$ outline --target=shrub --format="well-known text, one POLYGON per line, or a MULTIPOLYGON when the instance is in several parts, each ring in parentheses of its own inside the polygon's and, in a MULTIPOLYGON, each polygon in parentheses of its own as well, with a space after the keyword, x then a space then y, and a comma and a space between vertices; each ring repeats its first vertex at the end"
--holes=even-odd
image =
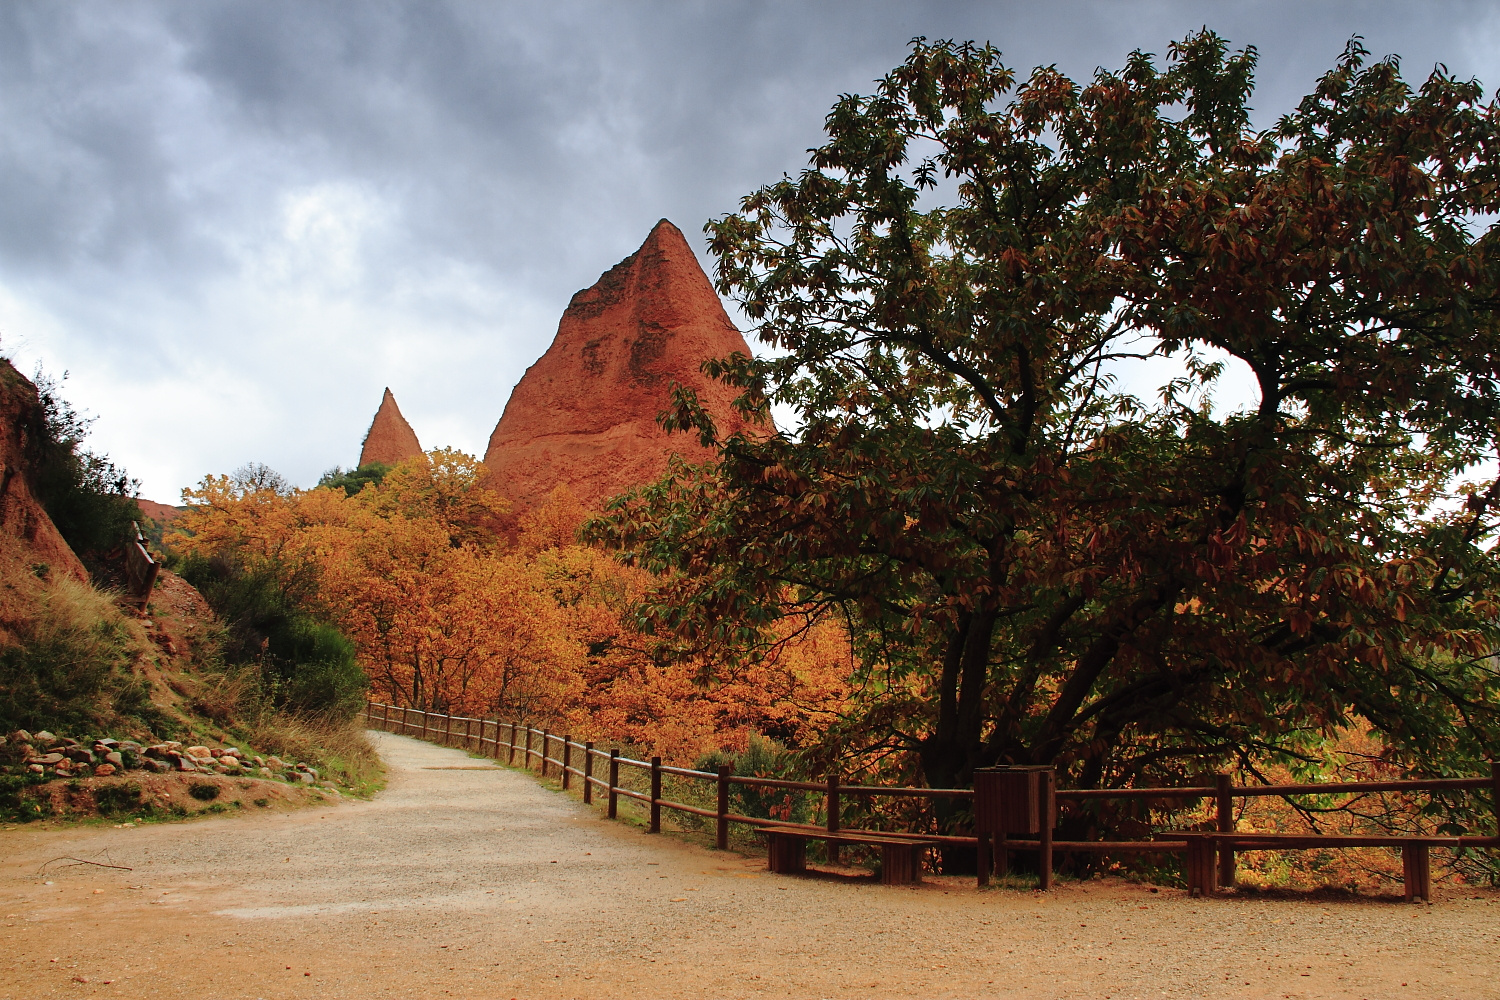
POLYGON ((219 797, 221 790, 218 785, 204 782, 194 782, 189 787, 189 794, 195 799, 207 802, 215 800, 219 797))
MULTIPOLYGON (((722 764, 730 764, 736 775, 767 778, 798 778, 794 759, 786 750, 773 740, 752 734, 744 751, 737 754, 718 752, 701 757, 694 766, 697 770, 714 771, 722 764)), ((805 822, 811 813, 811 797, 806 793, 783 789, 750 787, 735 784, 730 787, 731 811, 748 816, 800 823, 805 822)))
MULTIPOLYGON (((223 559, 191 556, 181 562, 179 573, 199 590, 226 624, 225 659, 233 666, 254 666, 259 672, 260 694, 274 708, 305 714, 330 714, 339 718, 351 718, 363 703, 368 680, 356 662, 354 647, 338 630, 317 620, 301 597, 293 574, 274 564, 250 570, 223 559)), ((216 710, 223 716, 228 710, 221 705, 216 710)))
POLYGON ((325 713, 339 719, 352 718, 364 704, 368 680, 356 661, 354 645, 333 627, 305 618, 296 618, 267 652, 265 669, 273 683, 273 697, 279 707, 302 713, 325 713))
POLYGON ((82 447, 92 420, 82 416, 60 396, 61 382, 37 370, 35 377, 42 416, 27 445, 34 465, 34 489, 38 499, 65 540, 86 563, 95 564, 98 557, 120 546, 134 521, 144 520, 137 501, 140 483, 108 459, 82 447))
POLYGON ((379 485, 391 467, 383 463, 371 462, 347 471, 337 466, 323 474, 316 485, 321 488, 342 488, 348 497, 356 495, 367 485, 379 485))
POLYGON ((105 785, 94 789, 94 801, 99 811, 104 814, 132 812, 141 807, 141 787, 132 781, 127 783, 105 785))

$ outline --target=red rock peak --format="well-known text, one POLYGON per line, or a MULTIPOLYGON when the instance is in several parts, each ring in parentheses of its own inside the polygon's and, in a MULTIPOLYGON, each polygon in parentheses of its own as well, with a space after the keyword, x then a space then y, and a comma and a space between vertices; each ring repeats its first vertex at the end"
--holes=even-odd
POLYGON ((538 507, 558 484, 566 484, 585 507, 597 510, 607 498, 661 476, 673 452, 695 462, 712 457, 691 435, 665 433, 656 423, 674 382, 695 389, 725 435, 742 429, 744 423, 731 405, 737 391, 703 376, 699 367, 706 359, 751 352, 727 314, 682 233, 668 219, 659 221, 639 250, 602 275, 594 285, 572 296, 552 345, 518 382, 492 435, 484 458, 496 488, 522 511, 538 507))
POLYGON ((364 440, 359 462, 360 466, 375 462, 387 465, 394 465, 406 459, 419 456, 423 453, 417 437, 409 424, 402 415, 390 389, 387 387, 371 426, 364 440))

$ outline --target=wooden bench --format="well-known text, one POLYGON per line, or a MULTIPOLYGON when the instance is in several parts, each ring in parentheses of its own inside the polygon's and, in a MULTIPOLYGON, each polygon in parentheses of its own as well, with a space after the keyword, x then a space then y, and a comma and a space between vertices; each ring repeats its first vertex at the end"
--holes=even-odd
POLYGON ((1202 831, 1178 831, 1161 835, 1164 839, 1185 840, 1187 848, 1186 874, 1190 896, 1210 895, 1218 890, 1218 868, 1215 857, 1222 851, 1234 852, 1250 850, 1272 851, 1369 847, 1398 848, 1402 853, 1404 897, 1408 901, 1431 901, 1430 848, 1492 848, 1500 845, 1500 838, 1466 837, 1428 837, 1315 835, 1202 831))
POLYGON ((806 842, 813 839, 823 840, 831 844, 877 846, 881 849, 881 883, 891 885, 913 884, 921 881, 921 855, 924 850, 940 843, 937 839, 901 834, 890 834, 873 831, 828 831, 816 827, 795 825, 761 826, 758 831, 768 838, 768 870, 785 875, 806 871, 806 842))

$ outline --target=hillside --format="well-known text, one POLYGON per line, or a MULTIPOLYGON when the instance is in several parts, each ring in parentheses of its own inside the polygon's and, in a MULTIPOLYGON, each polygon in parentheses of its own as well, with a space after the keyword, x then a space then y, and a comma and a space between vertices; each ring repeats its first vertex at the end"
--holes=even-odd
MULTIPOLYGON (((311 758, 328 759, 326 732, 267 711, 252 698, 253 678, 225 666, 222 654, 223 625, 200 593, 178 575, 162 568, 145 609, 117 601, 118 593, 100 588, 58 529, 38 496, 38 459, 57 438, 36 385, 0 359, 0 691, 0 817, 22 819, 112 810, 141 815, 172 815, 209 809, 221 792, 187 795, 194 782, 220 787, 209 777, 241 775, 272 787, 324 780, 294 766, 311 758)), ((339 778, 357 782, 366 768, 356 747, 345 747, 339 778)), ((93 554, 101 572, 113 580, 119 578, 120 546, 93 554)), ((291 803, 307 796, 267 792, 262 799, 291 803)))

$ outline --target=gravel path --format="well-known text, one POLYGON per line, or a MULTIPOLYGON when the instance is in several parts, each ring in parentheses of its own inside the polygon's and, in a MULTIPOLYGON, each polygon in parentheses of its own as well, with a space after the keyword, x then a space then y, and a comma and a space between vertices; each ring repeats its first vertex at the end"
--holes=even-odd
POLYGON ((135 828, 0 831, 0 998, 82 997, 223 998, 458 996, 497 998, 940 997, 1113 998, 1204 997, 1471 998, 1500 996, 1500 894, 1450 894, 1428 907, 1386 902, 1190 900, 1181 893, 1112 882, 1067 885, 1050 894, 998 890, 978 893, 965 881, 944 878, 901 889, 836 875, 772 876, 758 859, 708 850, 613 822, 520 774, 407 738, 372 733, 391 770, 388 790, 371 802, 135 828), (113 861, 134 871, 77 866, 37 876, 39 865, 60 855, 113 861))

